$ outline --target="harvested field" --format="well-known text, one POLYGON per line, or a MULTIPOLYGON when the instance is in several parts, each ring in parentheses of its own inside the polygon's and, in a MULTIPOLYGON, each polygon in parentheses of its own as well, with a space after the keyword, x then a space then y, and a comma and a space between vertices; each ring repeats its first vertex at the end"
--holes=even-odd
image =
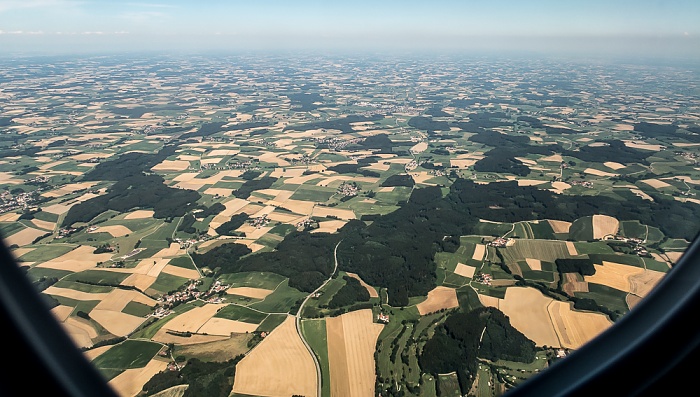
POLYGON ((88 360, 92 361, 93 360, 100 355, 104 353, 108 350, 114 346, 115 345, 106 345, 108 346, 103 346, 91 349, 84 352, 84 356, 88 358, 88 360))
POLYGON ((480 301, 484 306, 499 309, 500 303, 502 300, 498 298, 494 297, 488 295, 478 294, 478 297, 480 301))
POLYGON ((192 280, 196 280, 200 278, 200 275, 198 271, 194 269, 190 269, 177 266, 170 265, 166 265, 162 270, 162 272, 184 278, 192 280))
POLYGON ((549 313, 556 332, 561 342, 560 346, 566 348, 577 349, 610 327, 613 323, 608 317, 600 313, 578 312, 572 310, 572 304, 568 302, 552 301, 548 307, 549 313))
POLYGON ((259 324, 249 323, 241 321, 212 317, 203 326, 199 328, 198 332, 203 334, 229 336, 233 333, 249 333, 255 331, 259 324))
POLYGON ((484 256, 486 252, 486 246, 483 244, 476 244, 472 257, 473 260, 480 261, 484 259, 484 256))
POLYGON ((360 277, 360 276, 354 273, 347 272, 346 274, 350 277, 357 279, 361 284, 361 285, 365 287, 369 294, 371 298, 378 298, 379 296, 377 290, 368 284, 363 280, 360 277))
POLYGON ((474 165, 478 160, 470 159, 451 159, 450 161, 450 165, 451 167, 462 168, 467 168, 474 165))
MULTIPOLYGON (((5 212, 7 213, 0 214, 0 222, 14 222, 18 220, 20 218, 21 214, 12 212, 5 212)), ((46 211, 46 207, 41 210, 46 211)))
POLYGON ((163 326, 164 329, 181 332, 190 332, 195 333, 222 308, 227 305, 223 304, 207 304, 207 305, 190 310, 174 318, 163 326))
POLYGON ((203 192, 206 194, 212 195, 216 196, 216 195, 224 197, 228 197, 232 195, 233 189, 223 188, 218 188, 212 187, 214 188, 209 188, 203 192))
POLYGON ((574 292, 588 292, 588 283, 579 279, 581 276, 576 273, 564 273, 564 279, 562 285, 563 291, 570 296, 574 296, 574 292))
POLYGON ((594 264, 596 272, 593 276, 585 276, 585 281, 589 283, 594 283, 603 285, 623 291, 627 292, 631 292, 630 277, 643 273, 645 270, 639 267, 604 261, 602 265, 594 264))
POLYGON ((565 182, 557 181, 556 182, 552 182, 553 191, 558 192, 556 193, 561 193, 565 190, 571 187, 571 185, 565 182))
POLYGON ((423 315, 435 312, 441 309, 447 309, 457 307, 459 306, 455 289, 442 286, 439 286, 429 292, 426 300, 416 305, 417 308, 420 314, 423 315))
POLYGON ((531 270, 539 271, 543 270, 541 268, 541 260, 537 259, 530 258, 526 258, 525 260, 528 266, 529 266, 531 270))
POLYGON ((552 162, 561 163, 563 160, 562 156, 558 154, 554 154, 549 156, 540 158, 539 161, 552 162))
POLYGON ((455 274, 459 275, 464 277, 473 278, 476 268, 473 266, 466 265, 461 263, 458 263, 454 271, 455 274))
POLYGON ((41 209, 42 211, 47 212, 51 214, 60 215, 67 212, 73 205, 77 204, 78 203, 74 203, 70 204, 52 204, 48 206, 41 209))
POLYGON ((114 237, 121 237, 126 235, 132 233, 132 231, 126 227, 122 225, 113 225, 109 226, 103 226, 99 227, 93 231, 88 233, 96 233, 105 232, 110 234, 114 237))
POLYGON ((43 221, 35 218, 30 221, 32 224, 38 228, 50 231, 53 231, 55 227, 56 223, 55 222, 43 221))
POLYGON ((606 236, 611 235, 616 235, 619 229, 619 222, 616 218, 604 215, 593 215, 592 219, 593 231, 593 239, 601 239, 606 236))
POLYGON ((80 190, 87 189, 91 187, 98 182, 83 182, 79 183, 68 184, 63 186, 59 188, 48 192, 42 193, 42 196, 51 198, 64 196, 80 190))
POLYGON ((549 223, 552 228, 554 233, 568 233, 571 225, 571 222, 562 221, 558 220, 548 220, 547 222, 549 223))
POLYGON ((227 289, 226 293, 229 294, 243 296, 258 299, 264 299, 273 292, 272 290, 259 288, 249 287, 235 287, 227 289))
POLYGON ((665 275, 665 273, 651 270, 644 270, 644 273, 635 274, 629 277, 630 291, 631 293, 643 298, 650 292, 665 275))
POLYGON ((578 255, 578 253, 576 248, 573 242, 569 241, 566 241, 566 245, 569 255, 574 256, 578 255))
POLYGON ((137 291, 116 288, 110 292, 96 305, 94 309, 103 310, 122 311, 128 303, 134 301, 152 307, 156 305, 157 301, 137 291))
POLYGON ((69 288, 62 288, 51 286, 42 292, 51 295, 58 296, 76 300, 81 301, 96 301, 104 299, 110 294, 108 293, 92 293, 74 290, 69 288))
POLYGON ((148 381, 156 374, 167 369, 167 361, 151 360, 144 368, 128 369, 123 372, 108 382, 108 383, 117 393, 120 397, 132 397, 140 393, 144 384, 148 381))
POLYGON ((184 384, 186 385, 180 385, 174 386, 152 395, 154 397, 183 397, 185 392, 189 386, 190 385, 184 384))
POLYGON ((351 210, 316 206, 313 209, 312 215, 321 217, 334 216, 344 220, 356 219, 355 213, 351 210))
POLYGON ((603 165, 614 170, 616 170, 621 169, 627 167, 623 164, 621 164, 616 162, 608 161, 609 162, 604 162, 603 165))
POLYGON ((499 302, 500 306, 499 309, 510 318, 512 325, 530 339, 534 341, 537 346, 561 346, 556 331, 551 321, 548 306, 554 299, 546 297, 536 289, 527 287, 511 287, 506 290, 505 298, 499 302))
POLYGON ((685 252, 680 252, 666 251, 665 253, 668 258, 674 263, 677 263, 684 253, 685 252))
POLYGON ((640 180, 640 182, 642 182, 656 189, 670 187, 671 185, 665 182, 658 179, 647 179, 645 180, 640 180))
POLYGON ((137 210, 128 214, 123 218, 126 219, 141 219, 152 218, 154 214, 154 210, 137 210))
POLYGON ((612 173, 599 170, 592 168, 587 168, 582 172, 589 174, 597 176, 609 177, 618 176, 619 174, 612 173))
POLYGON ((312 230, 311 233, 335 233, 339 229, 343 227, 347 222, 339 220, 333 220, 331 221, 325 221, 319 222, 319 228, 312 230))
POLYGON ((67 319, 74 309, 73 307, 64 305, 60 305, 51 309, 51 312, 58 321, 61 322, 65 321, 67 319))
POLYGON ((129 286, 133 286, 143 291, 147 289, 156 281, 157 277, 151 276, 144 274, 132 274, 123 281, 120 285, 129 286))
POLYGON ((625 140, 624 142, 627 147, 638 149, 654 151, 659 151, 663 150, 663 146, 658 144, 652 144, 640 142, 625 140))
POLYGON ((79 347, 89 347, 93 345, 92 339, 97 337, 98 334, 94 327, 85 320, 80 319, 73 317, 69 317, 66 321, 62 322, 64 328, 75 344, 79 347))
POLYGON ((156 165, 151 168, 152 171, 183 171, 189 168, 190 164, 189 161, 181 160, 163 160, 162 162, 156 165))
POLYGON ((24 246, 30 244, 37 238, 47 233, 47 231, 33 228, 28 227, 23 229, 18 232, 4 238, 7 247, 15 244, 19 246, 24 246))
POLYGON ((180 249, 180 247, 179 243, 174 242, 176 243, 171 243, 168 248, 165 248, 156 253, 153 257, 158 258, 169 257, 183 255, 186 253, 185 251, 180 249))
POLYGON ((95 248, 91 246, 78 246, 77 248, 59 257, 38 265, 36 267, 45 268, 49 268, 61 270, 67 270, 73 272, 78 272, 96 267, 97 262, 103 262, 108 260, 112 257, 112 253, 97 254, 93 254, 95 248))
POLYGON ((145 321, 145 318, 110 310, 97 310, 93 309, 89 314, 92 319, 96 321, 109 332, 117 336, 126 336, 145 321))
MULTIPOLYGON (((311 354, 301 340, 296 330, 295 320, 294 316, 288 316, 286 320, 257 345, 250 353, 237 364, 233 392, 237 393, 262 396, 289 396, 294 394, 314 397, 317 393, 317 379, 315 366, 311 354)), ((370 381, 374 385, 374 375, 370 381)))
POLYGON ((633 188, 629 190, 636 195, 646 200, 653 201, 654 201, 652 197, 646 193, 639 189, 635 189, 633 188))
POLYGON ((535 186, 543 184, 549 182, 547 181, 537 180, 523 179, 519 179, 518 181, 517 179, 518 186, 535 186))
POLYGON ((195 345, 205 343, 221 341, 229 339, 229 336, 192 334, 190 337, 179 336, 168 333, 165 329, 161 328, 151 339, 154 341, 166 344, 173 343, 179 345, 195 345))
POLYGON ((372 309, 363 309, 327 319, 326 324, 328 343, 328 354, 331 382, 331 396, 374 396, 375 374, 375 368, 374 355, 377 339, 384 326, 373 322, 372 309))

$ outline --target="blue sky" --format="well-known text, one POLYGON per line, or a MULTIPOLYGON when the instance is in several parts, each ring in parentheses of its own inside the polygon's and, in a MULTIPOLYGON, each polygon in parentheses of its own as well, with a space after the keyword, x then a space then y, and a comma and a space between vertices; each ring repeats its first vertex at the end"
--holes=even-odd
POLYGON ((317 49, 380 50, 390 49, 477 50, 517 50, 585 52, 602 54, 620 52, 654 55, 684 54, 700 57, 700 0, 546 1, 504 0, 434 0, 430 1, 398 0, 352 1, 276 0, 180 1, 0 0, 0 52, 84 52, 88 51, 161 50, 317 49))

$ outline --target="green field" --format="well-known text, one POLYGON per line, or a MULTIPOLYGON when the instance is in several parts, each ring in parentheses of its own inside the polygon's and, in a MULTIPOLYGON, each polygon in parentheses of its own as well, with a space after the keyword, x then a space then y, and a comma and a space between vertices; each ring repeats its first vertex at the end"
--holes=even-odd
POLYGON ((260 324, 268 315, 268 314, 253 310, 247 307, 230 304, 218 311, 214 317, 256 324, 260 324))
POLYGON ((16 233, 26 228, 22 223, 18 222, 0 222, 0 235, 4 238, 8 237, 16 233))
POLYGON ((152 313, 154 308, 139 302, 131 301, 122 310, 122 312, 128 314, 140 317, 144 317, 152 313))
POLYGON ((458 397, 462 396, 462 395, 458 380, 456 373, 449 374, 443 375, 438 375, 438 381, 437 383, 440 391, 439 396, 458 397))
POLYGON ((153 322, 148 322, 146 325, 142 324, 143 328, 139 329, 131 335, 131 338, 137 338, 150 339, 169 321, 178 315, 186 312, 198 306, 190 304, 182 304, 174 308, 173 313, 163 318, 153 322))
POLYGON ((571 257, 566 246, 566 243, 562 241, 544 240, 526 240, 518 239, 512 247, 499 248, 500 251, 506 263, 522 261, 527 258, 539 259, 544 261, 553 262, 559 258, 567 258, 571 257))
POLYGON ((256 330, 262 332, 262 331, 269 332, 273 330, 278 326, 284 322, 288 316, 287 314, 270 314, 267 318, 260 323, 256 330))
POLYGON ((106 293, 110 292, 116 288, 111 286, 101 285, 96 285, 88 284, 76 281, 69 281, 65 279, 64 280, 60 280, 53 285, 54 287, 70 289, 83 292, 90 293, 106 293))
POLYGON ((288 313, 293 306, 295 306, 296 302, 304 298, 307 294, 296 289, 288 286, 288 281, 286 278, 283 283, 279 285, 275 291, 269 295, 262 301, 253 303, 248 307, 268 313, 288 313))
POLYGON ((27 246, 35 249, 19 257, 20 260, 28 262, 35 262, 42 263, 61 256, 71 251, 77 247, 75 245, 61 244, 56 244, 46 245, 43 244, 39 245, 27 246))
POLYGON ((127 340, 114 346, 96 358, 91 362, 99 369, 121 369, 142 368, 153 358, 162 347, 161 344, 148 341, 138 340, 127 340))
POLYGON ((330 396, 330 375, 326 327, 326 322, 322 319, 316 319, 312 320, 302 320, 301 325, 302 333, 314 352, 318 360, 321 371, 322 391, 322 396, 330 396))
POLYGON ((239 273, 221 274, 218 279, 224 284, 228 284, 232 287, 251 287, 272 290, 281 285, 286 279, 285 277, 274 273, 266 272, 243 272, 239 273))
POLYGON ((113 286, 118 285, 126 279, 130 275, 126 273, 120 273, 101 270, 86 270, 81 272, 75 273, 65 277, 62 281, 72 281, 90 284, 95 284, 113 286))
POLYGON ((570 227, 569 232, 569 237, 574 240, 579 241, 585 241, 592 240, 594 235, 593 230, 592 216, 586 216, 578 219, 574 221, 570 227))
POLYGON ((182 277, 171 275, 162 271, 158 276, 155 282, 149 287, 147 291, 153 290, 162 293, 168 293, 176 290, 189 281, 188 279, 182 277))
POLYGON ((627 293, 604 285, 592 283, 588 283, 589 292, 575 292, 576 297, 593 299, 600 305, 616 312, 623 314, 629 311, 629 308, 626 302, 627 293))
POLYGON ((195 268, 194 264, 189 256, 180 256, 182 257, 177 257, 170 260, 168 264, 179 267, 190 269, 195 269, 195 268))

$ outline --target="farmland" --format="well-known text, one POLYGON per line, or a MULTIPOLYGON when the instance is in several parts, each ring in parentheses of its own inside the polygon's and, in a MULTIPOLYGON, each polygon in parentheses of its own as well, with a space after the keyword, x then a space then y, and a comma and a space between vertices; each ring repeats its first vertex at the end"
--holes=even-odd
MULTIPOLYGON (((575 350, 617 321, 650 292, 678 260, 698 230, 700 178, 697 139, 698 96, 679 97, 694 79, 686 70, 624 65, 566 66, 545 59, 476 61, 465 59, 416 60, 294 56, 284 62, 273 57, 240 54, 193 59, 173 57, 135 59, 47 59, 53 72, 19 75, 0 63, 4 102, 0 144, 0 234, 67 332, 122 395, 135 395, 152 378, 162 376, 167 367, 230 362, 236 374, 225 378, 233 395, 315 395, 320 381, 321 395, 497 395, 545 367, 555 349, 575 350), (458 366, 449 353, 471 348, 475 338, 468 326, 455 328, 454 322, 468 317, 481 325, 486 347, 458 366), (534 356, 509 352, 509 339, 533 344, 534 356), (664 79, 652 96, 643 92, 651 79, 664 79), (321 378, 317 378, 313 354, 317 357, 321 378)), ((187 378, 194 389, 201 381, 187 378)))

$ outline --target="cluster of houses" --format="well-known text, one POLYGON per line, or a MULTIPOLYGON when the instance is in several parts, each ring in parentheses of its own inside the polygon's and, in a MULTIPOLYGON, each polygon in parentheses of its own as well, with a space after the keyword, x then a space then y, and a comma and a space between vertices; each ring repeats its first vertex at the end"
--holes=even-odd
POLYGON ((385 324, 389 323, 389 315, 382 313, 378 313, 377 318, 377 322, 385 324))
POLYGON ((486 244, 489 246, 500 248, 513 245, 514 244, 514 240, 509 238, 508 239, 500 237, 498 237, 486 244))
POLYGON ((570 181, 569 183, 574 186, 581 186, 587 188, 593 188, 593 186, 592 182, 583 180, 572 180, 574 181, 570 181))
POLYGON ((223 284, 217 279, 207 291, 203 292, 198 290, 197 286, 202 284, 202 280, 190 280, 189 284, 183 290, 179 290, 171 294, 166 294, 158 298, 159 304, 154 313, 150 314, 150 316, 161 318, 171 313, 174 306, 194 300, 202 300, 208 303, 221 303, 226 299, 218 295, 228 289, 229 285, 223 284))
POLYGON ((348 197, 352 197, 358 195, 360 190, 359 186, 353 182, 349 183, 344 182, 338 187, 337 192, 341 195, 348 197))
POLYGON ((25 209, 29 207, 36 199, 38 195, 37 192, 39 191, 29 192, 25 192, 13 194, 5 190, 0 195, 0 213, 8 212, 19 209, 25 209))
POLYGON ((492 279, 493 281, 493 277, 491 274, 483 273, 477 273, 474 277, 473 281, 487 285, 491 285, 492 279))
POLYGON ((270 221, 267 214, 263 214, 262 216, 248 219, 248 223, 257 228, 259 228, 264 227, 268 225, 270 221))

